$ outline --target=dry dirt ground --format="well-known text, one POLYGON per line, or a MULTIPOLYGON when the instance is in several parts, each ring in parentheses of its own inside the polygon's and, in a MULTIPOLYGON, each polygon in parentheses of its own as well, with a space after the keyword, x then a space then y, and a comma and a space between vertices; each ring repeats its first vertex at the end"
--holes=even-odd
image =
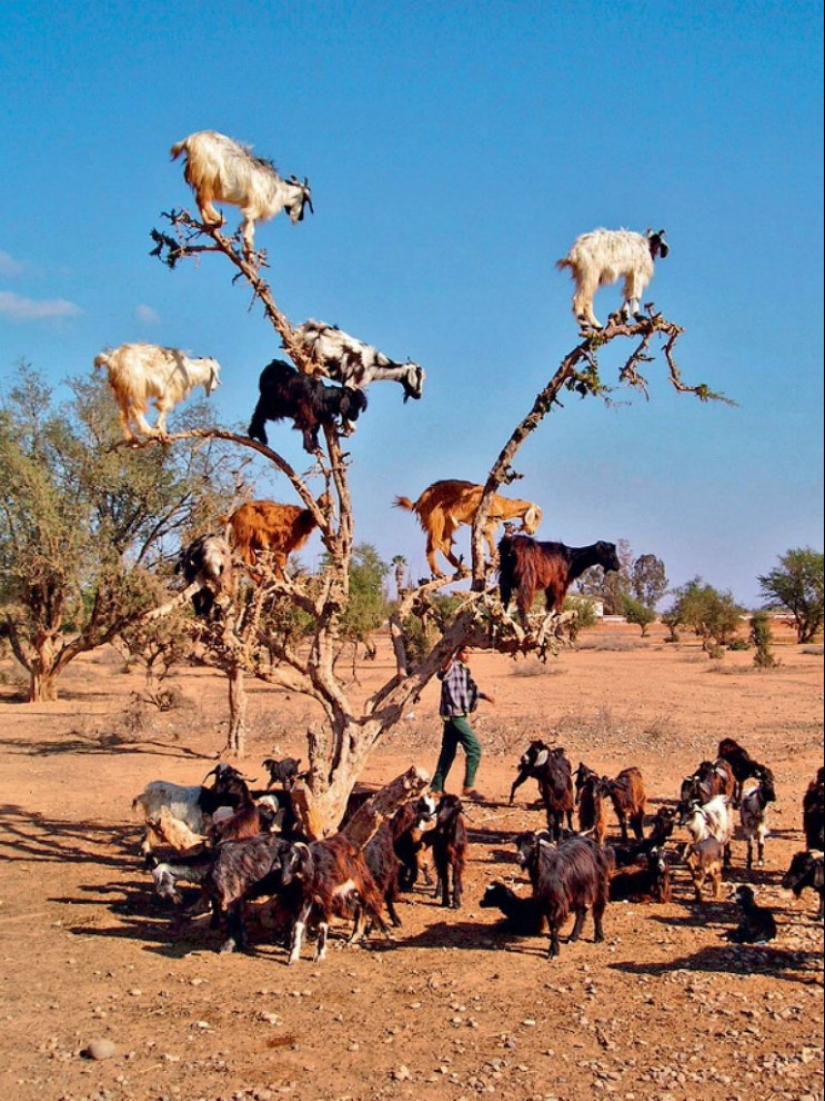
MULTIPOLYGON (((90 655, 66 672, 60 701, 46 705, 21 704, 10 662, 0 662, 0 958, 2 962, 0 1090, 11 1101, 203 1101, 293 1098, 299 1101, 455 1100, 489 1096, 504 1101, 574 1101, 607 1096, 633 1101, 725 1101, 731 1099, 818 1101, 823 1097, 823 941, 810 891, 797 900, 782 893, 779 882, 792 854, 802 847, 800 798, 823 758, 823 648, 795 646, 789 633, 777 639, 778 669, 759 674, 749 652, 728 652, 721 662, 711 662, 692 640, 669 645, 656 627, 643 641, 635 628, 605 624, 545 666, 482 653, 475 658, 476 679, 498 702, 482 706, 475 725, 487 749, 477 783, 489 803, 471 808, 471 854, 465 907, 457 912, 443 909, 424 889, 404 898, 396 940, 347 949, 339 929, 326 962, 313 964, 309 944, 295 968, 253 915, 250 953, 218 956, 215 937, 202 918, 175 932, 138 858, 139 831, 129 804, 150 778, 198 783, 225 742, 225 684, 204 668, 179 673, 180 706, 162 713, 140 701, 145 681, 111 650, 90 655), (723 936, 738 920, 728 899, 701 908, 692 900, 685 869, 678 868, 672 905, 612 904, 605 915, 606 943, 594 945, 589 920, 582 939, 548 962, 546 938, 514 939, 501 935, 494 912, 477 907, 486 883, 497 877, 524 883, 514 861, 513 834, 544 825, 531 780, 512 809, 505 804, 518 755, 534 735, 563 744, 571 758, 610 774, 633 763, 644 771, 651 806, 675 801, 681 778, 730 734, 775 769, 778 790, 765 869, 746 874, 743 841, 734 844, 733 880, 750 880, 777 915, 780 937, 767 947, 732 947, 723 936), (89 1059, 86 1046, 100 1038, 112 1042, 111 1058, 89 1059)), ((248 774, 260 776, 263 756, 305 752, 303 736, 314 710, 307 700, 251 684, 248 774)), ((439 743, 435 682, 372 759, 365 781, 378 784, 416 764, 432 770, 439 743)), ((390 674, 389 649, 383 641, 376 660, 360 668, 365 693, 390 674)), ((459 761, 447 787, 461 783, 459 761)))

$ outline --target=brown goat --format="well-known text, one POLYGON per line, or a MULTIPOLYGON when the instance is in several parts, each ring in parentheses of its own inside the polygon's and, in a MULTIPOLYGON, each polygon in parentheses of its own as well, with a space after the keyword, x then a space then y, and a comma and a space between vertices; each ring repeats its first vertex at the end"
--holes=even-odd
POLYGON ((599 565, 607 572, 620 570, 621 565, 618 558, 615 544, 602 541, 576 549, 557 542, 540 542, 522 534, 504 536, 499 543, 499 585, 501 601, 506 610, 515 592, 518 612, 523 626, 527 627, 527 619, 537 592, 544 591, 547 613, 562 613, 566 594, 571 584, 589 568, 599 565))
MULTIPOLYGON (((393 505, 415 513, 427 537, 426 556, 433 577, 445 577, 435 558, 437 550, 449 561, 456 571, 462 571, 462 563, 453 553, 453 535, 461 525, 472 525, 484 492, 484 486, 461 480, 440 480, 427 487, 415 502, 406 497, 398 496, 393 505)), ((506 498, 494 493, 483 533, 492 558, 497 557, 493 540, 496 527, 501 522, 518 518, 522 520, 522 530, 528 534, 535 532, 542 518, 542 509, 530 501, 506 498)))
POLYGON ((588 771, 579 784, 577 797, 578 809, 579 833, 590 833, 597 844, 602 845, 605 839, 607 830, 607 823, 605 799, 608 793, 605 783, 595 772, 588 771))
MULTIPOLYGON (((228 517, 220 518, 221 522, 229 525, 233 546, 245 564, 254 580, 260 582, 263 577, 254 570, 260 556, 271 553, 273 557, 276 576, 283 578, 288 557, 304 546, 318 524, 311 510, 294 504, 283 504, 268 500, 261 500, 244 503, 228 517)), ((322 512, 329 500, 323 494, 317 503, 322 512)))
POLYGON ((632 830, 636 839, 641 840, 644 835, 644 820, 646 804, 646 793, 643 778, 639 768, 631 767, 622 770, 614 779, 602 778, 606 794, 610 797, 620 826, 622 841, 628 842, 628 824, 632 830))

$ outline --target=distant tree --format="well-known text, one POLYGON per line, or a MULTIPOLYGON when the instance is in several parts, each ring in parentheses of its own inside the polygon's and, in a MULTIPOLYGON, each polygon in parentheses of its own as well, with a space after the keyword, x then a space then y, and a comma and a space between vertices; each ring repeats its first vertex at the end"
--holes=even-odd
POLYGON ((629 541, 620 538, 616 543, 621 569, 606 574, 600 567, 593 567, 585 572, 574 585, 575 591, 592 599, 597 599, 602 602, 604 613, 608 615, 621 615, 623 595, 631 591, 631 572, 633 561, 632 550, 629 541))
POLYGON ((391 559, 391 564, 393 568, 394 578, 397 595, 400 598, 407 586, 407 577, 406 573, 407 565, 407 559, 402 555, 396 555, 391 559))
POLYGON ((763 669, 773 668, 778 664, 771 650, 773 636, 769 612, 762 610, 753 614, 749 621, 751 641, 757 650, 754 656, 754 662, 758 668, 763 669))
POLYGON ((353 648, 353 676, 355 672, 355 661, 359 644, 364 646, 369 656, 374 656, 375 651, 370 636, 389 618, 390 606, 384 590, 385 579, 391 567, 381 559, 376 549, 368 544, 357 544, 353 549, 349 569, 349 599, 341 617, 341 639, 343 644, 350 644, 353 648))
POLYGON ((653 554, 644 554, 635 559, 632 565, 630 573, 630 589, 634 598, 648 609, 655 609, 668 590, 669 582, 666 575, 664 563, 653 554))
POLYGON ((675 591, 676 600, 671 608, 661 617, 675 635, 675 628, 680 625, 690 629, 702 640, 703 648, 713 656, 717 650, 728 643, 742 623, 744 611, 735 601, 730 592, 721 593, 698 577, 675 591))
POLYGON ((622 613, 629 623, 640 626, 642 638, 646 636, 648 627, 657 620, 656 611, 643 602, 624 593, 622 600, 622 613))
MULTIPOLYGON (((29 364, 21 363, 0 413, 0 613, 12 651, 29 676, 29 701, 56 700, 60 675, 78 655, 107 643, 164 598, 170 559, 206 496, 213 501, 221 480, 217 443, 183 451, 154 447, 149 452, 125 447, 104 380, 71 381, 74 398, 62 408, 54 408, 51 390, 29 364)), ((188 424, 207 423, 190 409, 188 424)))
POLYGON ((779 558, 780 568, 775 568, 766 575, 758 577, 763 597, 771 607, 781 606, 790 611, 794 620, 798 643, 810 642, 822 626, 825 609, 823 594, 825 587, 825 557, 822 552, 816 552, 810 548, 789 550, 779 558))

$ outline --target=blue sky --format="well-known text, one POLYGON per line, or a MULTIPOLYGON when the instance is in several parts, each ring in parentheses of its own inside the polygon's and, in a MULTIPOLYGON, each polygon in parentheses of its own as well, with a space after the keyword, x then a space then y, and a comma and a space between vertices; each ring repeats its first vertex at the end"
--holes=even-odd
MULTIPOLYGON (((169 146, 197 129, 219 129, 311 183, 316 214, 295 227, 283 215, 258 227, 255 242, 268 250, 274 298, 296 325, 310 316, 335 324, 398 359, 413 358, 428 371, 424 398, 405 405, 396 383, 376 384, 351 446, 357 541, 373 543, 385 558, 404 554, 415 577, 426 574, 423 538, 414 517, 391 506, 399 493, 413 498, 439 477, 483 481, 505 441, 578 338, 569 276, 554 267, 578 235, 597 227, 666 228, 671 248, 644 297, 684 330, 677 359, 687 382, 706 382, 738 403, 705 405, 670 390, 661 363, 650 372, 650 401, 632 394, 617 409, 569 398, 523 446, 515 466, 525 477, 507 492, 539 502, 546 516, 537 535, 576 546, 607 538, 663 559, 672 586, 698 575, 748 606, 758 605, 758 581, 791 546, 823 549, 823 157, 822 4, 561 2, 387 3, 86 3, 7 0, 0 10, 1 91, 0 388, 24 358, 54 383, 88 374, 100 349, 140 339, 218 358, 224 383, 212 400, 227 427, 248 424, 262 367, 280 352, 278 337, 218 256, 170 272, 148 254, 161 211, 194 204, 169 146)), ((256 459, 259 495, 293 501, 291 486, 256 459)), ((305 470, 298 433, 273 425, 273 446, 305 470)), ((602 318, 621 301, 618 284, 597 293, 596 312, 602 318)), ((604 381, 616 381, 617 358, 603 356, 604 381)))

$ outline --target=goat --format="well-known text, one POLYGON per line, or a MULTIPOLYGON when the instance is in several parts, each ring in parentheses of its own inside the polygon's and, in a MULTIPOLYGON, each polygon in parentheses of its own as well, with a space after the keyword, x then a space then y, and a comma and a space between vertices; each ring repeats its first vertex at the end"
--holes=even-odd
POLYGON ((598 845, 603 845, 606 836, 607 826, 605 799, 609 796, 606 780, 590 770, 579 780, 581 764, 577 773, 578 790, 576 796, 578 808, 579 832, 591 835, 598 845))
POLYGON ((598 773, 583 762, 581 760, 574 773, 575 799, 576 804, 579 804, 581 790, 585 783, 592 778, 598 778, 598 773))
POLYGON ((662 807, 652 816, 650 832, 647 837, 639 840, 629 840, 620 844, 611 845, 615 864, 617 868, 631 866, 655 848, 662 848, 672 834, 678 813, 669 807, 662 807))
POLYGON ((226 926, 226 934, 219 949, 222 953, 242 950, 248 945, 244 909, 247 901, 258 897, 280 893, 282 889, 282 864, 291 849, 290 844, 269 833, 238 840, 227 840, 206 854, 204 859, 165 863, 154 869, 153 878, 157 894, 179 901, 177 882, 182 879, 200 883, 202 896, 211 906, 213 927, 226 926))
POLYGON ((203 847, 209 839, 206 835, 194 832, 186 823, 173 815, 167 806, 160 806, 158 818, 154 828, 160 839, 176 851, 182 853, 203 847))
POLYGON ((628 824, 632 830, 636 839, 641 840, 644 835, 644 820, 646 804, 646 793, 643 778, 639 768, 630 767, 623 770, 613 779, 603 778, 604 788, 612 803, 620 826, 622 841, 628 842, 628 824))
MULTIPOLYGON (((461 525, 473 525, 485 488, 468 481, 447 479, 434 482, 424 490, 415 502, 404 496, 395 497, 394 506, 415 513, 426 536, 426 557, 433 577, 442 579, 445 575, 436 561, 436 551, 440 552, 458 572, 463 569, 462 563, 453 553, 453 535, 461 525)), ((494 493, 483 532, 492 559, 496 557, 494 538, 496 526, 503 521, 521 519, 521 530, 532 535, 541 523, 542 509, 531 501, 508 498, 494 493)))
MULTIPOLYGON (((246 566, 254 580, 261 581, 261 575, 255 572, 254 567, 262 556, 271 553, 276 577, 283 579, 288 558, 303 547, 317 526, 315 515, 311 509, 293 504, 283 504, 268 500, 259 500, 243 503, 230 516, 219 518, 221 522, 229 525, 232 545, 246 566)), ((322 512, 330 502, 328 494, 322 494, 316 503, 322 512)))
POLYGON ((425 836, 427 844, 431 845, 437 880, 435 898, 440 897, 442 906, 446 908, 461 909, 463 895, 463 876, 466 864, 468 847, 466 823, 463 813, 463 804, 458 796, 446 794, 441 797, 436 811, 435 826, 425 836))
POLYGON ((638 857, 635 864, 615 868, 610 877, 610 901, 620 901, 649 898, 660 903, 668 903, 672 901, 672 877, 665 851, 655 845, 638 857))
POLYGON ((556 263, 559 270, 569 268, 576 287, 573 299, 573 312, 580 323, 598 329, 602 327, 593 311, 593 299, 598 288, 615 282, 620 278, 625 278, 621 316, 627 321, 633 316, 640 320, 639 301, 654 273, 654 261, 658 256, 667 257, 669 251, 664 229, 657 232, 648 229, 646 235, 622 229, 618 230, 598 229, 578 237, 567 255, 556 263))
POLYGON ((730 764, 722 757, 714 762, 707 760, 701 762, 694 773, 684 778, 680 792, 680 802, 687 803, 695 800, 704 804, 717 795, 723 794, 733 798, 735 794, 736 782, 730 764))
POLYGON ((368 869, 364 855, 340 833, 308 845, 300 842, 291 846, 284 860, 282 884, 285 888, 296 881, 300 884, 300 897, 293 925, 288 964, 293 965, 299 960, 306 924, 313 914, 317 918, 319 933, 315 961, 319 962, 326 957, 329 923, 333 913, 341 913, 343 907, 354 905, 356 909, 354 928, 348 942, 355 943, 367 933, 367 917, 372 921, 388 939, 392 939, 381 913, 383 901, 368 869))
POLYGON ((739 905, 742 915, 742 919, 739 925, 725 934, 728 940, 738 944, 747 943, 765 944, 775 939, 777 935, 777 925, 772 911, 756 903, 753 889, 747 885, 737 885, 730 898, 739 905))
POLYGON ((234 588, 231 548, 222 536, 211 534, 201 536, 181 550, 175 569, 175 573, 182 573, 187 587, 199 582, 200 588, 192 594, 192 602, 195 615, 201 617, 209 617, 216 605, 220 607, 231 601, 234 588))
POLYGON ((306 376, 284 360, 275 359, 264 368, 259 379, 260 395, 247 431, 249 438, 268 445, 265 421, 280 421, 288 418, 294 420, 294 428, 302 433, 304 451, 311 454, 318 453, 320 449, 318 433, 321 427, 336 429, 340 419, 352 423, 367 408, 367 397, 362 391, 348 387, 326 386, 318 380, 306 376))
POLYGON ((504 931, 520 936, 537 936, 544 932, 546 923, 544 915, 535 898, 519 896, 510 888, 500 881, 494 881, 488 885, 479 903, 479 907, 498 909, 505 915, 505 919, 501 924, 504 931))
POLYGON ((807 848, 819 851, 825 850, 825 767, 819 767, 816 777, 809 785, 803 798, 803 828, 807 848))
POLYGON ((213 205, 214 201, 228 203, 239 207, 243 215, 241 231, 246 251, 252 253, 254 245, 254 225, 256 221, 267 221, 285 209, 294 225, 303 220, 305 207, 314 213, 308 178, 301 182, 294 175, 288 180, 282 179, 271 162, 252 155, 251 148, 213 130, 205 130, 190 135, 172 146, 170 151, 173 161, 184 153, 186 159, 184 177, 193 190, 204 224, 218 226, 223 225, 223 218, 213 205))
POLYGON ((764 843, 769 834, 767 818, 769 804, 775 801, 776 795, 773 777, 770 770, 766 770, 767 775, 758 780, 751 778, 743 783, 741 800, 739 806, 741 827, 747 844, 746 866, 749 871, 753 865, 753 848, 755 839, 757 850, 757 862, 759 867, 764 867, 764 843))
POLYGON ((709 837, 715 838, 724 849, 724 862, 726 866, 730 863, 730 844, 733 834, 733 821, 730 802, 727 796, 719 795, 704 805, 694 801, 681 808, 680 825, 686 827, 694 843, 700 842, 709 837))
POLYGON ((551 751, 550 747, 542 740, 534 739, 519 760, 517 776, 512 785, 509 800, 509 805, 513 805, 515 793, 520 786, 530 778, 538 780, 541 770, 551 751))
POLYGON ((421 854, 424 847, 423 837, 426 827, 435 820, 437 808, 435 800, 432 795, 422 795, 414 802, 405 804, 397 809, 390 821, 394 850, 401 863, 399 875, 400 890, 411 891, 417 882, 419 874, 423 874, 426 885, 432 885, 428 866, 422 859, 421 854))
POLYGON ((385 821, 363 848, 364 857, 378 892, 384 900, 389 918, 393 926, 400 927, 402 923, 395 906, 400 893, 400 878, 402 864, 396 853, 391 825, 390 821, 385 821))
POLYGON ((201 785, 186 786, 162 780, 151 781, 132 802, 133 810, 142 814, 146 829, 140 851, 148 863, 151 859, 153 841, 162 841, 157 829, 161 814, 161 809, 165 807, 169 814, 182 822, 196 834, 206 834, 211 815, 220 806, 236 807, 248 791, 246 783, 241 775, 233 766, 221 763, 210 771, 203 781, 215 775, 215 782, 212 788, 201 785))
POLYGON ((611 861, 608 852, 584 837, 571 837, 557 846, 550 844, 545 833, 526 833, 516 836, 517 863, 529 873, 537 906, 547 921, 550 936, 548 958, 557 957, 560 951, 559 930, 571 912, 575 913, 575 923, 567 943, 573 943, 579 938, 587 913, 591 908, 595 928, 594 943, 603 942, 603 915, 609 899, 609 880, 611 861))
POLYGON ((521 534, 504 536, 499 543, 499 587, 502 604, 507 609, 514 592, 521 623, 526 629, 530 612, 536 593, 544 591, 547 614, 562 611, 566 594, 571 584, 589 568, 598 565, 606 572, 619 571, 621 567, 615 544, 601 541, 591 545, 576 548, 557 542, 541 542, 521 534))
POLYGON ((261 763, 269 774, 269 787, 273 787, 276 783, 280 783, 285 790, 289 790, 295 783, 299 775, 301 760, 290 756, 279 761, 272 758, 267 758, 261 763))
POLYGON ((567 829, 572 829, 572 817, 574 806, 574 793, 571 764, 562 747, 556 747, 549 755, 542 768, 538 777, 541 796, 546 814, 547 824, 552 840, 559 841, 562 836, 563 824, 566 820, 567 829))
POLYGON ((219 817, 214 815, 212 826, 209 832, 209 837, 212 844, 217 845, 230 840, 234 841, 256 836, 262 833, 273 832, 279 809, 267 800, 256 801, 248 791, 232 814, 219 817))
POLYGON ((137 440, 133 425, 147 437, 161 437, 165 435, 168 415, 175 405, 186 399, 197 386, 202 385, 208 398, 219 385, 220 366, 214 358, 191 358, 177 349, 142 343, 126 343, 112 350, 99 353, 93 362, 96 369, 105 368, 110 386, 119 410, 119 418, 125 439, 131 443, 137 440), (158 415, 156 424, 153 428, 146 419, 149 400, 153 398, 158 415))
MULTIPOLYGON (((405 402, 410 399, 418 400, 422 397, 426 371, 421 366, 409 360, 403 364, 392 360, 376 348, 349 335, 335 326, 310 319, 292 331, 310 357, 315 376, 321 375, 335 380, 346 386, 362 391, 374 381, 397 381, 403 386, 405 402)), ((349 424, 347 434, 354 429, 354 424, 349 424)))
POLYGON ((736 782, 734 797, 737 801, 741 799, 742 785, 745 780, 753 776, 763 778, 766 772, 766 767, 754 759, 734 738, 724 738, 719 743, 717 751, 718 758, 727 761, 733 772, 736 782))
POLYGON ((804 888, 812 888, 819 896, 819 906, 815 918, 821 921, 825 915, 825 858, 819 853, 808 851, 800 851, 793 856, 791 863, 782 880, 781 885, 783 889, 792 891, 796 898, 800 897, 804 888))
POLYGON ((708 881, 712 884, 712 898, 716 901, 720 897, 723 868, 726 858, 726 846, 715 837, 708 835, 701 840, 685 843, 681 850, 681 857, 688 867, 692 878, 696 901, 704 903, 702 889, 708 881))

